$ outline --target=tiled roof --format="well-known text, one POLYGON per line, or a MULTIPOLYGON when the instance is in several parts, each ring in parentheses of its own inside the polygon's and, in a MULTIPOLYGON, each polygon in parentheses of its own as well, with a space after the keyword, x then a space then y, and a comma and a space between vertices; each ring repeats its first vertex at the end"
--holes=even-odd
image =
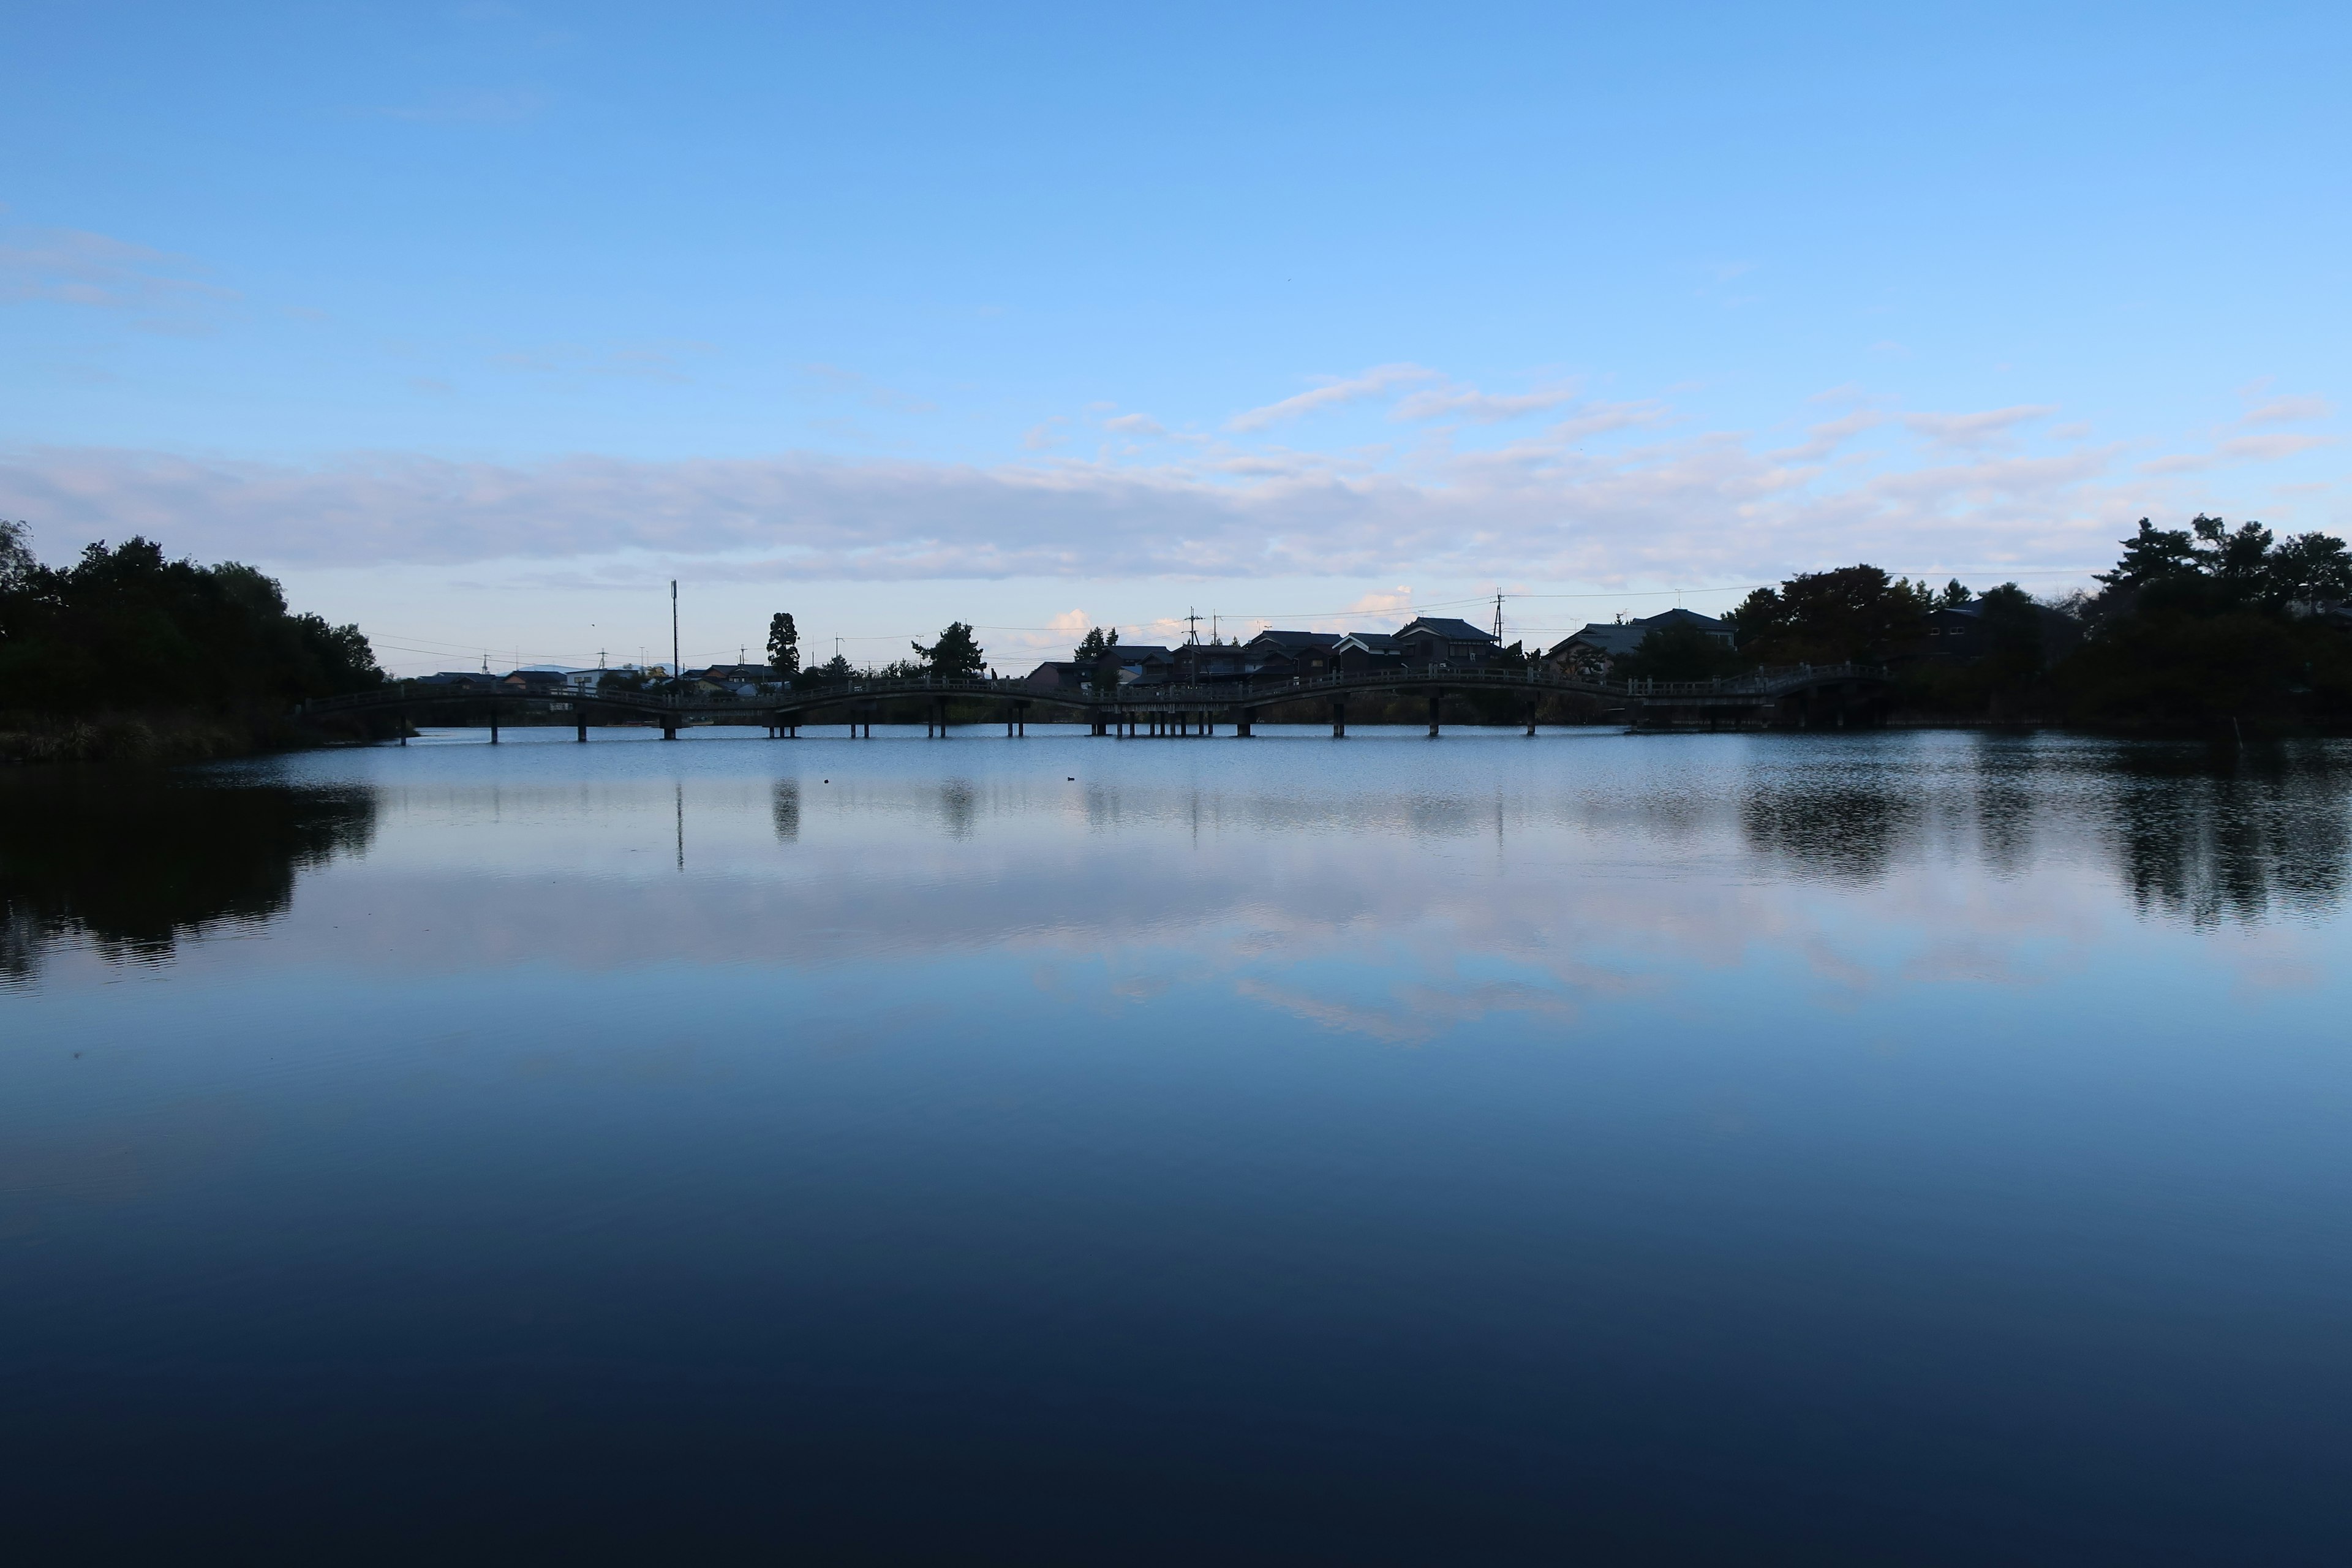
POLYGON ((1398 637, 1417 630, 1424 630, 1450 640, 1491 642, 1495 640, 1490 632, 1456 618, 1445 617, 1417 617, 1395 633, 1398 637))

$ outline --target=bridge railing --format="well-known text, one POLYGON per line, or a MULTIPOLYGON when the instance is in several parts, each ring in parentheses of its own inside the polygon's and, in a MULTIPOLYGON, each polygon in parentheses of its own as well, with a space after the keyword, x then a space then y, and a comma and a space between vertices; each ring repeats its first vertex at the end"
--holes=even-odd
POLYGON ((1512 669, 1426 666, 1405 670, 1345 672, 1271 681, 1131 685, 1107 691, 1039 691, 1022 679, 1003 677, 857 679, 810 688, 776 688, 746 694, 723 689, 699 692, 636 689, 478 690, 402 680, 366 691, 310 700, 301 706, 306 713, 429 701, 514 700, 600 703, 653 713, 702 714, 729 710, 764 711, 856 699, 961 695, 1041 701, 1084 708, 1161 707, 1189 703, 1211 708, 1404 687, 1569 692, 1638 702, 1700 699, 1772 698, 1829 681, 1886 679, 1883 667, 1843 664, 1773 667, 1712 680, 1600 679, 1536 665, 1512 669))

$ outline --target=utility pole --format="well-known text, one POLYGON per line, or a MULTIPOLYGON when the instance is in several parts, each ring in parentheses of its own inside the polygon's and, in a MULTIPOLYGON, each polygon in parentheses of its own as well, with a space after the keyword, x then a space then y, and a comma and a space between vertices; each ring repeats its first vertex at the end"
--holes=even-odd
POLYGON ((1188 615, 1185 618, 1188 627, 1187 646, 1198 646, 1197 625, 1198 616, 1196 611, 1188 611, 1188 615))
POLYGON ((680 678, 679 657, 677 596, 677 582, 674 578, 669 584, 673 613, 673 665, 670 672, 673 684, 680 678))
POLYGON ((1499 647, 1503 627, 1503 611, 1504 596, 1499 591, 1496 597, 1496 605, 1493 626, 1494 639, 1499 647))

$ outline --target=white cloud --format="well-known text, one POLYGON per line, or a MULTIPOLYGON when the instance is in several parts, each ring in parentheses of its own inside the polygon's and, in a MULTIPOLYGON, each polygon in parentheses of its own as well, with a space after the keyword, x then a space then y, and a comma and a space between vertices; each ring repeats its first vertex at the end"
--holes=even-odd
POLYGON ((0 301, 37 300, 186 321, 193 313, 236 300, 235 292, 206 280, 189 260, 93 232, 71 229, 16 227, 0 234, 0 301))
POLYGON ((1454 417, 1481 424, 1496 423, 1556 408, 1575 400, 1578 392, 1572 384, 1558 384, 1520 394, 1488 394, 1468 385, 1454 384, 1414 392, 1399 402, 1390 416, 1402 421, 1454 417))
POLYGON ((1854 437, 1877 427, 1885 422, 1884 416, 1866 407, 1811 426, 1804 442, 1796 447, 1779 450, 1770 455, 1783 463, 1814 463, 1825 458, 1854 437))
POLYGON ((1979 447, 2008 437, 2021 425, 2045 419, 2057 412, 2055 405, 2027 405, 1967 414, 1925 413, 1903 416, 1903 423, 1913 431, 1942 445, 1956 447, 1979 447))
POLYGON ((2251 410, 2242 417, 2240 423, 2250 426, 2266 424, 2304 422, 2326 418, 2334 412, 2327 399, 2316 396, 2289 396, 2272 400, 2251 410))
POLYGON ((1108 418, 1103 421, 1104 428, 1118 433, 1152 437, 1165 437, 1169 432, 1157 421, 1142 414, 1128 414, 1108 418))
POLYGON ((143 531, 180 552, 311 566, 530 560, 588 570, 614 557, 725 558, 736 576, 898 580, 919 578, 1509 575, 1516 579, 1755 578, 1862 557, 1906 566, 1955 560, 2102 560, 2120 519, 2167 510, 2158 492, 2101 483, 2114 453, 2103 447, 2035 458, 1967 454, 1922 468, 1822 473, 1718 431, 1597 453, 1556 437, 1394 469, 1306 454, 1263 454, 1242 474, 1223 460, 1133 466, 1074 460, 989 467, 807 457, 646 462, 585 457, 521 465, 375 454, 310 467, 89 448, 21 450, 0 460, 0 515, 31 519, 47 549, 143 531))
POLYGON ((1235 433, 1259 430, 1328 407, 1382 395, 1396 388, 1439 378, 1439 373, 1409 363, 1376 366, 1349 378, 1332 380, 1309 391, 1234 416, 1225 426, 1235 433))
POLYGON ((2153 475, 2169 475, 2203 471, 2231 465, 2273 461, 2292 457, 2305 451, 2336 444, 2333 437, 2284 433, 2269 435, 2242 437, 2221 441, 2207 453, 2170 455, 2141 464, 2141 471, 2153 475))

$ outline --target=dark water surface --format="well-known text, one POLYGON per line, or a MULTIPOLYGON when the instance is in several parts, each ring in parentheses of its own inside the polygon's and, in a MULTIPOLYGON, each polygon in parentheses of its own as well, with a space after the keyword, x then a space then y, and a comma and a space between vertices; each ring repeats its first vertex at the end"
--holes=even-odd
POLYGON ((646 1561, 2336 1563, 2352 1560, 2352 1068, 2345 917, 2352 748, 2329 742, 2232 755, 2062 737, 1266 734, 1254 740, 614 738, 513 731, 142 779, 26 773, 0 784, 0 1520, 28 1562, 139 1551, 324 1561, 623 1556, 646 1561))

